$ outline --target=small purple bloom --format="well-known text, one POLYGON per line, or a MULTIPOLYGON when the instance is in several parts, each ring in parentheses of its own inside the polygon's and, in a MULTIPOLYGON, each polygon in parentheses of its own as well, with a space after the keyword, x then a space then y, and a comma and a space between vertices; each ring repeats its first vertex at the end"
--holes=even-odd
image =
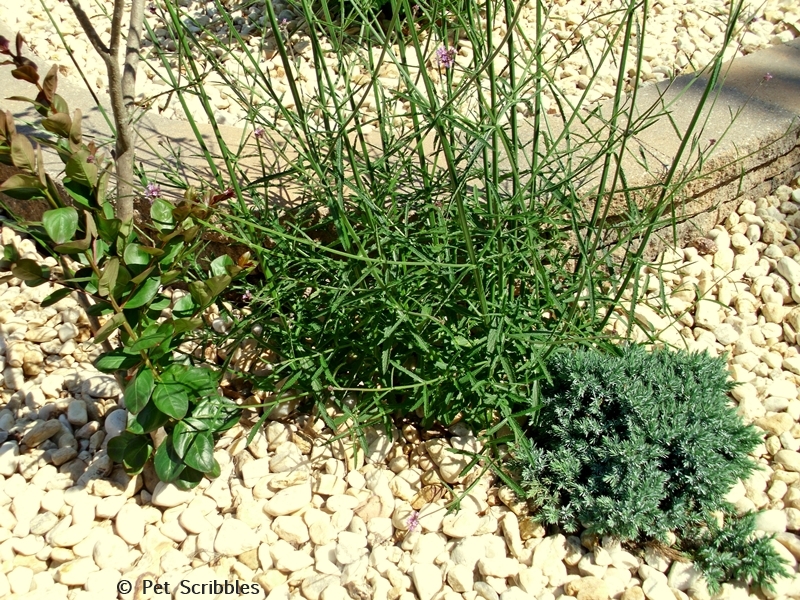
POLYGON ((252 299, 252 294, 250 290, 247 290, 242 296, 242 301, 247 302, 251 301, 252 299))
POLYGON ((407 528, 409 533, 413 532, 420 526, 419 519, 419 514, 417 511, 413 511, 409 516, 406 521, 407 528))
POLYGON ((766 81, 770 81, 773 77, 774 76, 770 73, 768 72, 764 75, 763 79, 766 81))
POLYGON ((161 189, 159 185, 152 183, 148 183, 145 189, 145 198, 150 199, 151 203, 156 199, 161 197, 161 189))
POLYGON ((157 13, 156 5, 154 3, 150 3, 148 6, 148 10, 152 15, 156 15, 157 13))
POLYGON ((261 139, 264 137, 265 133, 264 129, 260 127, 259 127, 254 130, 254 135, 257 139, 261 139))
POLYGON ((437 60, 441 66, 447 69, 452 68, 455 63, 456 50, 453 47, 449 48, 445 46, 441 46, 436 51, 436 56, 437 60))
POLYGON ((90 155, 87 156, 87 163, 91 164, 95 163, 95 156, 90 154, 90 155))

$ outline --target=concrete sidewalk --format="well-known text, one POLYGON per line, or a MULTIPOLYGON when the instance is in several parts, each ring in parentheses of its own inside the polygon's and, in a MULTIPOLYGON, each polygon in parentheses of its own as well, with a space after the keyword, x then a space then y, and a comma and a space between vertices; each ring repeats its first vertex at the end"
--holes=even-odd
MULTIPOLYGON (((765 196, 800 170, 800 39, 788 44, 767 49, 734 61, 723 68, 724 84, 715 89, 714 100, 701 119, 702 129, 697 131, 697 147, 706 153, 700 177, 691 182, 682 192, 676 203, 675 214, 684 222, 679 229, 679 243, 703 233, 727 217, 737 199, 765 196)), ((629 186, 648 185, 657 181, 678 151, 680 140, 677 131, 685 131, 700 99, 706 80, 703 76, 687 89, 694 76, 684 75, 669 83, 647 86, 640 90, 636 109, 641 116, 654 106, 671 111, 671 118, 659 118, 629 144, 623 162, 629 186)), ((169 169, 188 181, 214 181, 194 133, 187 122, 167 120, 150 111, 139 120, 137 160, 148 172, 169 169), (170 157, 175 151, 180 151, 180 162, 170 157)), ((78 107, 84 112, 83 133, 107 144, 110 139, 110 130, 90 94, 82 88, 61 77, 57 92, 68 101, 71 111, 78 107)), ((3 98, 16 95, 34 96, 34 86, 11 78, 9 67, 0 68, 0 88, 3 98)), ((19 121, 35 119, 38 115, 24 103, 0 99, 0 108, 11 111, 19 121)), ((225 171, 212 126, 198 126, 206 148, 214 156, 221 171, 225 171)), ((219 130, 228 147, 237 148, 248 133, 238 128, 219 125, 219 130)), ((238 166, 256 178, 262 174, 258 161, 242 156, 238 166)), ((62 172, 63 165, 54 153, 47 156, 47 167, 51 173, 62 172)), ((522 141, 530 141, 533 129, 530 122, 521 121, 519 132, 522 141)), ((627 209, 625 203, 617 198, 611 211, 612 219, 627 209)), ((290 201, 288 190, 278 188, 274 202, 290 201)), ((48 72, 49 64, 25 52, 38 63, 40 74, 48 72)), ((586 118, 590 129, 606 127, 599 119, 586 118)), ((551 116, 547 124, 556 131, 563 125, 551 116)), ((276 154, 269 158, 273 169, 279 169, 281 163, 276 154)), ((13 40, 13 34, 0 22, 0 33, 13 40)), ((606 116, 611 108, 607 103, 599 113, 606 116)))

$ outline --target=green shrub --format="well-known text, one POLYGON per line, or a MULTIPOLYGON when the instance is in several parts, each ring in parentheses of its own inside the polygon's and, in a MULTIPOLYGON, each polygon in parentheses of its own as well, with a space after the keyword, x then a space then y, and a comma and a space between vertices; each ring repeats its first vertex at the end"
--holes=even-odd
POLYGON ((780 561, 767 543, 749 546, 760 554, 750 562, 769 568, 759 573, 745 563, 739 550, 746 547, 753 532, 751 518, 702 535, 702 525, 713 522, 712 512, 731 510, 724 497, 739 478, 746 479, 756 466, 748 455, 762 439, 754 426, 745 426, 728 402, 729 383, 724 358, 712 358, 704 353, 674 352, 662 349, 647 353, 641 346, 627 345, 611 355, 592 350, 560 351, 547 363, 552 379, 542 386, 539 408, 527 431, 529 442, 518 447, 517 457, 523 485, 542 520, 575 532, 583 525, 594 533, 636 541, 655 538, 664 542, 671 531, 688 547, 705 548, 698 563, 712 583, 731 575, 743 575, 760 582, 776 575, 780 561), (732 545, 724 561, 719 559, 722 545, 732 545))
POLYGON ((283 29, 269 2, 262 45, 274 44, 281 70, 267 69, 257 49, 228 23, 229 40, 195 33, 185 25, 186 10, 167 2, 163 19, 184 67, 173 68, 174 54, 156 43, 152 51, 190 122, 197 116, 189 107, 200 104, 213 128, 215 115, 204 86, 211 73, 252 122, 253 136, 234 149, 218 135, 222 161, 209 156, 209 168, 238 194, 220 233, 249 249, 265 276, 237 287, 249 300, 250 317, 234 319, 228 340, 213 340, 215 346, 254 343, 273 359, 268 374, 237 373, 252 380, 253 388, 273 393, 287 390, 316 404, 324 419, 335 405, 337 426, 350 419, 357 427, 416 411, 428 422, 462 419, 479 430, 503 420, 518 433, 514 412, 525 409, 544 373, 543 362, 561 344, 612 344, 604 331, 628 284, 637 280, 651 233, 671 221, 666 213, 696 160, 703 108, 719 78, 721 61, 715 63, 697 109, 665 177, 647 189, 629 186, 620 157, 652 119, 669 111, 660 106, 640 112, 625 92, 628 68, 634 68, 645 11, 633 0, 614 13, 618 21, 603 28, 602 56, 590 57, 597 69, 613 62, 620 75, 608 116, 585 111, 588 89, 577 100, 560 93, 552 71, 565 48, 547 48, 549 26, 543 1, 527 7, 509 2, 393 2, 391 22, 365 12, 361 26, 349 30, 307 0, 294 5, 305 21, 308 40, 283 29), (304 46, 314 63, 314 74, 298 74, 297 48, 304 46), (617 220, 608 218, 613 198, 625 196, 630 206, 617 220), (262 166, 248 173, 239 166, 243 157, 255 154, 262 166), (504 19, 508 30, 501 38, 481 24, 504 19), (290 212, 273 200, 289 189, 296 199, 290 212), (238 50, 224 63, 213 52, 219 43, 238 50), (619 41, 624 46, 613 61, 610 49, 619 41), (420 18, 410 23, 401 16, 416 11, 420 18), (535 33, 521 23, 535 16, 535 33), (455 46, 472 48, 467 60, 455 46), (553 100, 548 122, 546 90, 553 100))
POLYGON ((148 184, 144 194, 150 201, 150 221, 133 226, 115 217, 113 197, 107 190, 111 164, 92 142, 85 143, 81 129, 81 111, 70 112, 65 100, 56 93, 58 68, 55 64, 41 82, 36 64, 21 55, 23 40, 18 34, 14 53, 8 40, 0 36, 0 53, 12 57, 2 64, 14 64, 13 76, 37 86, 36 99, 12 98, 29 101, 43 118, 35 141, 17 131, 11 112, 0 112, 0 162, 14 166, 20 171, 0 185, 0 191, 17 200, 48 204, 40 222, 29 222, 5 206, 7 213, 16 219, 14 227, 31 235, 45 251, 57 258, 60 269, 52 269, 21 257, 13 245, 4 247, 0 268, 32 287, 51 282, 63 285, 44 299, 41 306, 50 306, 76 290, 86 304, 89 317, 108 317, 94 333, 94 342, 106 348, 93 364, 101 371, 114 374, 125 389, 124 398, 129 415, 126 431, 108 442, 108 454, 131 474, 139 473, 152 458, 158 478, 188 489, 197 485, 204 475, 216 478, 221 468, 213 455, 214 437, 237 424, 242 409, 220 394, 220 372, 194 363, 190 357, 179 354, 178 348, 204 326, 202 314, 236 277, 247 273, 224 254, 208 264, 209 272, 195 273, 187 267, 196 261, 203 231, 197 220, 210 217, 213 202, 230 195, 200 194, 191 187, 178 207, 162 198, 159 185, 148 184), (66 201, 46 169, 40 144, 55 148, 66 167, 62 183, 68 194, 66 201), (162 287, 178 284, 190 292, 173 302, 162 287), (117 332, 115 349, 106 342, 117 332), (164 432, 163 440, 156 437, 156 431, 164 432))

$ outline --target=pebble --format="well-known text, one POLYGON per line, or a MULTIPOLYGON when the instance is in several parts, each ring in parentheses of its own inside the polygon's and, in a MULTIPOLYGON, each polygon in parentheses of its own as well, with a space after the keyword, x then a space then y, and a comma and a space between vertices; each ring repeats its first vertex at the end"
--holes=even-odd
POLYGON ((214 544, 215 551, 224 556, 238 556, 248 551, 256 549, 259 545, 259 541, 258 537, 253 530, 240 520, 234 518, 223 521, 222 525, 217 532, 214 544))

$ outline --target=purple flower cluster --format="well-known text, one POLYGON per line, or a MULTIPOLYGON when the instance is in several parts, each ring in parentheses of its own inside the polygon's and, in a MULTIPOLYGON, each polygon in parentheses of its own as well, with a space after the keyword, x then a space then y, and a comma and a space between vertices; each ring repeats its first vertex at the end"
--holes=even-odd
POLYGON ((146 186, 144 195, 146 199, 150 200, 151 203, 156 199, 161 197, 161 189, 159 185, 152 183, 148 183, 146 186))
POLYGON ((436 51, 436 57, 439 64, 446 69, 452 68, 455 63, 456 50, 452 47, 440 46, 436 51))
POLYGON ((409 533, 413 532, 420 526, 419 519, 419 514, 417 511, 413 511, 409 516, 406 521, 407 528, 409 533))

